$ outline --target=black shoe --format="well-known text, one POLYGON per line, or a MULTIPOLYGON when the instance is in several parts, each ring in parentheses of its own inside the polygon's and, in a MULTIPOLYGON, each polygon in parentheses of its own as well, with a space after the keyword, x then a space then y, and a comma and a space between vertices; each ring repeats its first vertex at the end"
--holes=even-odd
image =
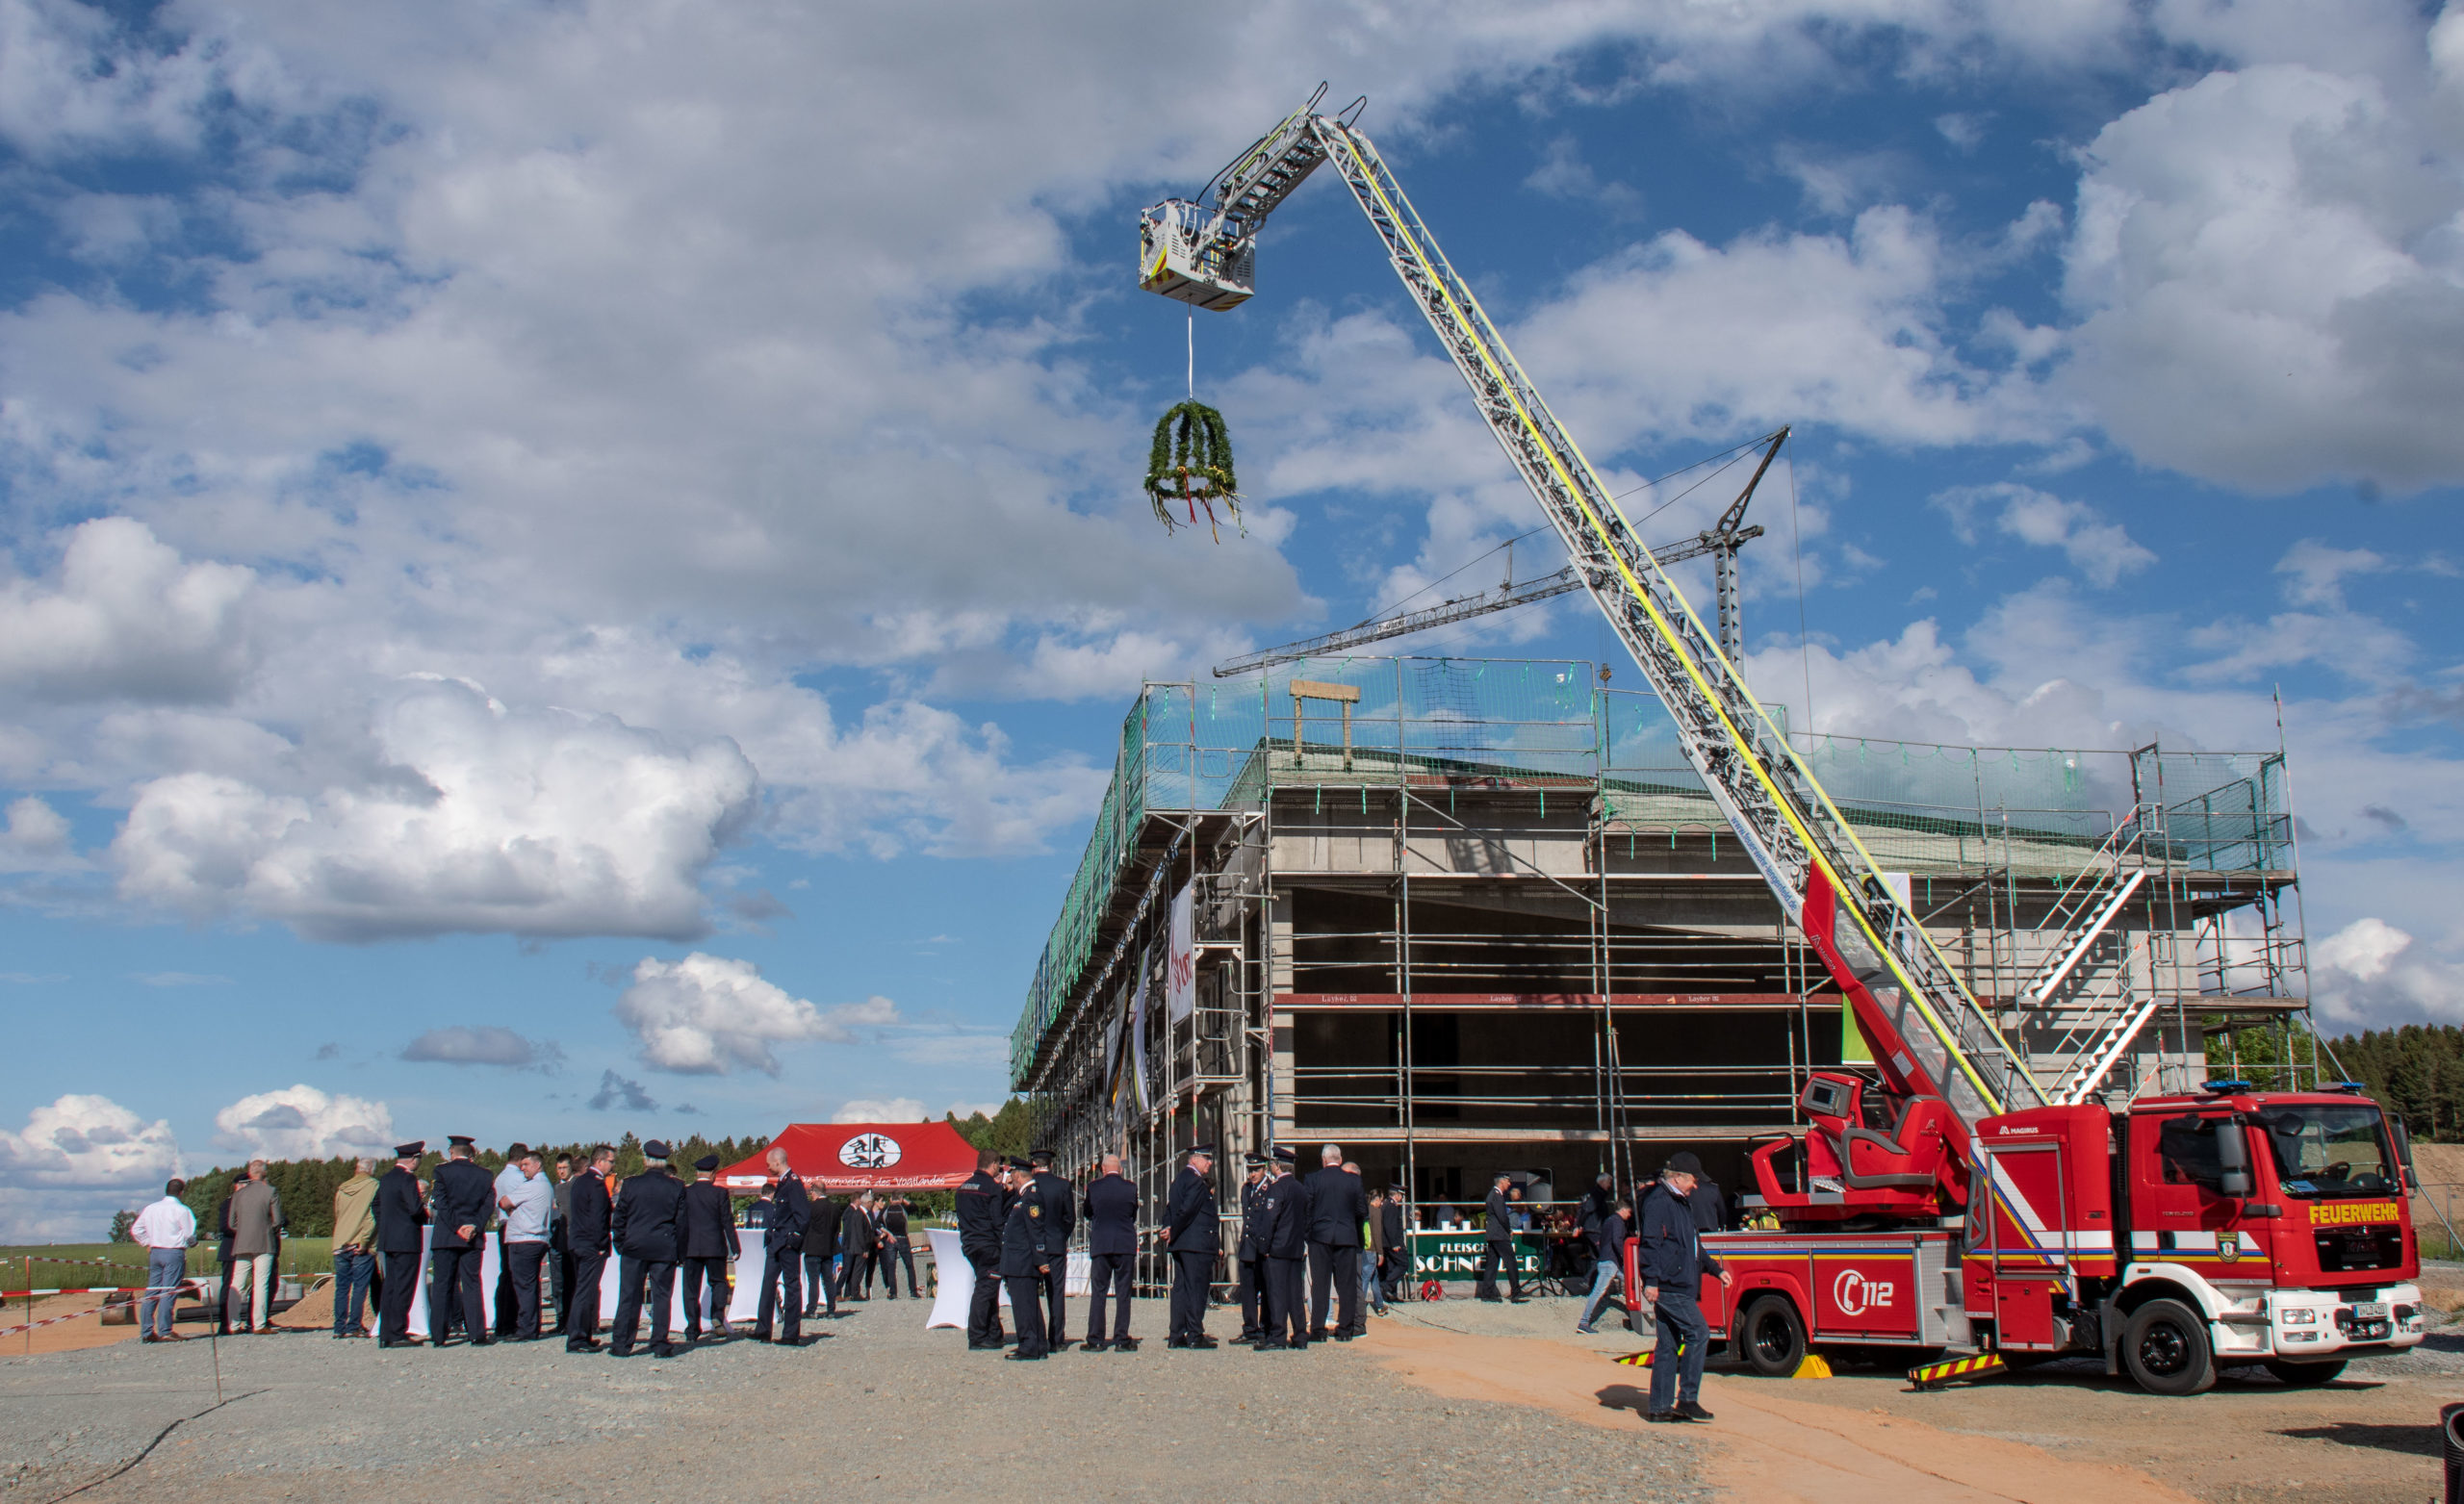
POLYGON ((1689 1421, 1706 1422, 1713 1420, 1715 1416, 1697 1401, 1689 1400, 1680 1402, 1676 1411, 1689 1421))
POLYGON ((1100 1353, 1106 1351, 1110 1343, 1091 1339, 1080 1344, 1079 1350, 1083 1353, 1100 1353))
POLYGON ((632 1348, 618 1348, 611 1345, 607 1349, 610 1356, 617 1359, 627 1359, 632 1356, 632 1348))
POLYGON ((1125 1338, 1115 1340, 1112 1345, 1112 1349, 1116 1352, 1125 1353, 1137 1351, 1141 1343, 1139 1339, 1132 1338, 1125 1338))
MULTIPOLYGON (((1254 1350, 1261 1352, 1291 1350, 1289 1343, 1272 1338, 1261 1338, 1254 1343, 1254 1350)), ((1185 1346, 1189 1345, 1184 1341, 1173 1344, 1185 1346)))
POLYGON ((653 1357, 662 1359, 671 1359, 679 1356, 680 1349, 674 1345, 665 1343, 653 1346, 650 1350, 653 1357))
POLYGON ((1005 1361, 1041 1361, 1047 1357, 1047 1353, 1032 1353, 1021 1351, 1013 1351, 1005 1355, 1005 1361))
POLYGON ((1353 1340, 1358 1334, 1348 1331, 1341 1331, 1334 1334, 1332 1340, 1347 1342, 1353 1340))
POLYGON ((1691 1418, 1677 1410, 1649 1412, 1645 1417, 1649 1423, 1686 1423, 1691 1418))
POLYGON ((1219 1348, 1221 1344, 1219 1340, 1208 1336, 1202 1335, 1186 1339, 1186 1345, 1194 1349, 1210 1350, 1219 1348))
POLYGON ((974 1351, 1001 1351, 1005 1344, 999 1341, 986 1342, 977 1342, 969 1341, 967 1350, 974 1351))
POLYGON ((1509 1297, 1509 1303, 1514 1304, 1524 1304, 1528 1303, 1527 1297, 1517 1295, 1509 1297))

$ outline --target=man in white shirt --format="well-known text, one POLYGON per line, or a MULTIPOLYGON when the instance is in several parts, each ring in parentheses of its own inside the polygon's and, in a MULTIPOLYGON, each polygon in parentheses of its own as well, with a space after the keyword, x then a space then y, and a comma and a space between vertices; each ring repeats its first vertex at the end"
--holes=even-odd
POLYGON ((500 1234, 500 1280, 497 1328, 499 1337, 521 1341, 536 1340, 540 1335, 540 1273, 549 1250, 550 1223, 553 1207, 554 1185, 543 1173, 539 1155, 518 1142, 509 1148, 506 1164, 494 1183, 498 1207, 503 1217, 500 1234))
POLYGON ((185 1277, 186 1251, 195 1240, 197 1227, 194 1215, 179 1198, 185 1189, 185 1182, 175 1178, 167 1184, 165 1197, 143 1209, 130 1228, 132 1240, 148 1249, 148 1285, 140 1304, 139 1318, 141 1341, 183 1340, 173 1330, 173 1315, 178 1287, 185 1277))

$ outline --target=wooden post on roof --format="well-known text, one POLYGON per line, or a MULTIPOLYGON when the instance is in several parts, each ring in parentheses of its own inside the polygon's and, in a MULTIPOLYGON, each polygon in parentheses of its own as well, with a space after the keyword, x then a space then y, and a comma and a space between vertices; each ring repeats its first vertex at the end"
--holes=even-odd
POLYGON ((1352 766, 1352 705, 1362 698, 1358 687, 1327 682, 1294 679, 1289 687, 1295 705, 1295 741, 1296 761, 1302 753, 1302 704, 1305 700, 1314 699, 1339 702, 1342 707, 1343 768, 1348 772, 1352 766))

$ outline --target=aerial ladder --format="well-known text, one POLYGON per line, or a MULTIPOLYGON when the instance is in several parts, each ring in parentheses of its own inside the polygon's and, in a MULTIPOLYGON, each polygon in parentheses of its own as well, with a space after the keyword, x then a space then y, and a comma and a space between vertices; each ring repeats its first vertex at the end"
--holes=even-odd
POLYGON ((1141 287, 1199 308, 1228 311, 1253 294, 1256 238, 1269 216, 1321 166, 1332 164, 1386 249, 1392 266, 1468 384, 1481 417, 1536 498, 1565 549, 1573 576, 1587 591, 1673 717, 1683 752, 1782 906, 1822 959, 1874 1050, 1876 1066, 1894 1094, 1943 1101, 1948 1148, 1964 1162, 1972 1125, 1996 1114, 2042 1105, 2046 1097, 1997 1020, 1966 988, 1802 759, 1745 685, 1736 649, 1707 628, 1550 409, 1368 137, 1355 124, 1365 98, 1336 115, 1317 113, 1325 88, 1248 147, 1192 200, 1167 199, 1141 214, 1141 287))
MULTIPOLYGON (((1511 546, 1508 542, 1508 576, 1498 588, 1450 599, 1430 606, 1390 613, 1333 632, 1237 656, 1214 667, 1215 677, 1227 677, 1308 657, 1347 652, 1356 648, 1548 599, 1584 588, 1584 582, 1572 565, 1519 584, 1511 578, 1511 546)), ((1745 488, 1713 525, 1693 538, 1650 550, 1661 568, 1706 556, 1713 558, 1718 605, 1718 635, 1723 650, 1732 663, 1742 656, 1742 632, 1736 557, 1743 543, 1764 535, 1761 525, 1743 525, 1744 512, 1790 429, 1785 426, 1756 444, 1763 448, 1762 456, 1745 488)))

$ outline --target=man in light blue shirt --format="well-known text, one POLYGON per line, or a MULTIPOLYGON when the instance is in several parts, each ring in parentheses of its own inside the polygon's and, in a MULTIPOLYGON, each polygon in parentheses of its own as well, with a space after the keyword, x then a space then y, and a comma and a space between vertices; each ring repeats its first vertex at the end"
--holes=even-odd
POLYGON ((497 1336, 516 1341, 537 1340, 540 1335, 540 1275, 549 1251, 549 1235, 555 1186, 543 1173, 539 1155, 518 1142, 507 1149, 507 1163, 495 1180, 497 1206, 501 1214, 500 1281, 497 1304, 497 1336))

